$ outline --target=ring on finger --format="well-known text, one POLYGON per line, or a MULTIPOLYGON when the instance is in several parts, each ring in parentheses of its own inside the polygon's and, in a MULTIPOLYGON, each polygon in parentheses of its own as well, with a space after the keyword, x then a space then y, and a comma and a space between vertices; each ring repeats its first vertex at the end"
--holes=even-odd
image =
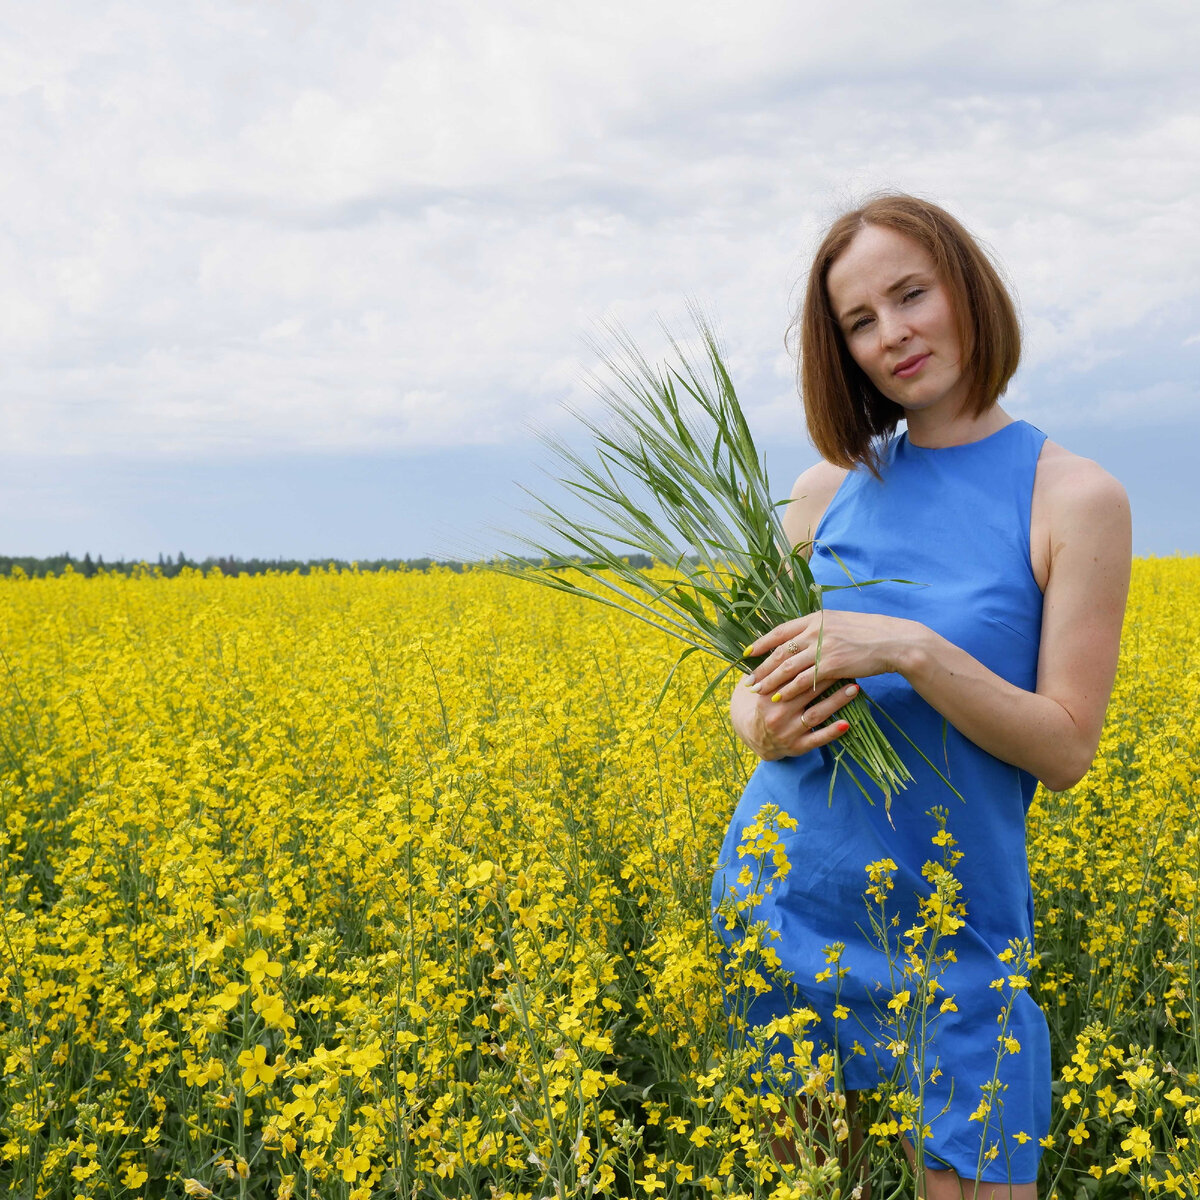
POLYGON ((802 648, 800 644, 793 640, 785 644, 784 648, 788 655, 790 656, 798 653, 802 648))
POLYGON ((807 730, 811 731, 812 727, 809 723, 807 709, 802 711, 799 718, 801 723, 805 728, 807 730))

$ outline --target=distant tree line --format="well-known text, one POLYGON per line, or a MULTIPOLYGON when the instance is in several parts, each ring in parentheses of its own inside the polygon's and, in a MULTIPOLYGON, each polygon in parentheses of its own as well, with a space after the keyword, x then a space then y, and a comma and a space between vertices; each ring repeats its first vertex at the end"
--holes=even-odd
MULTIPOLYGON (((226 575, 255 575, 273 572, 307 574, 314 569, 327 570, 331 568, 369 572, 384 570, 426 571, 435 566, 459 572, 468 567, 483 564, 430 558, 357 560, 327 559, 240 559, 235 556, 189 559, 182 552, 173 558, 159 554, 155 563, 142 559, 105 561, 101 554, 94 559, 88 552, 81 559, 68 553, 42 558, 27 556, 0 556, 0 576, 11 575, 16 567, 29 577, 57 576, 69 570, 88 577, 102 571, 126 574, 149 570, 167 577, 175 576, 185 569, 196 569, 206 572, 215 569, 226 575)), ((652 566, 652 559, 643 555, 629 555, 632 566, 644 568, 652 566)))

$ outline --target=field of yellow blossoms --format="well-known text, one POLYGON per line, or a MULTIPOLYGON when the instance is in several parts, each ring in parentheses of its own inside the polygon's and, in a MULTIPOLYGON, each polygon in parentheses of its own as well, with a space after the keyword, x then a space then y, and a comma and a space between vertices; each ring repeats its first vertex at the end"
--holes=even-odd
MULTIPOLYGON (((215 574, 0 579, 0 1191, 18 1197, 508 1197, 849 1197, 866 1174, 840 1173, 838 1155, 815 1153, 821 1138, 845 1144, 846 1124, 823 1057, 793 1062, 816 1113, 799 1163, 777 1167, 764 1131, 787 1115, 745 1091, 746 1031, 730 1038, 721 996, 771 966, 763 943, 719 968, 709 909, 710 866, 751 762, 716 700, 679 727, 704 685, 706 666, 691 658, 654 710, 675 647, 623 615, 478 570, 225 577, 215 574)), ((1137 561, 1118 685, 1095 769, 1069 794, 1038 794, 1029 829, 1040 938, 1028 981, 1050 1019, 1055 1056, 1055 1116, 1043 1161, 1042 1196, 1200 1195, 1200 1044, 1197 1031, 1200 559, 1137 561)), ((900 1092, 865 1112, 873 1197, 913 1194, 895 1135, 907 1111, 900 1092)), ((928 928, 953 938, 953 856, 934 875, 947 906, 928 928)), ((779 870, 768 819, 754 849, 766 874, 779 870)), ((883 863, 863 879, 865 906, 887 889, 883 863)))

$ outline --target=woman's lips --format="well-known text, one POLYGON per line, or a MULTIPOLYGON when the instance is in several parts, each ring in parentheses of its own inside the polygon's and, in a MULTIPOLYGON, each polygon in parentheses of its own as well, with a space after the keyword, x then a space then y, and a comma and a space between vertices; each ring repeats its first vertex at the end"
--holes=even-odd
POLYGON ((929 353, 917 355, 903 361, 894 368, 893 374, 902 378, 907 378, 917 373, 928 357, 929 353))

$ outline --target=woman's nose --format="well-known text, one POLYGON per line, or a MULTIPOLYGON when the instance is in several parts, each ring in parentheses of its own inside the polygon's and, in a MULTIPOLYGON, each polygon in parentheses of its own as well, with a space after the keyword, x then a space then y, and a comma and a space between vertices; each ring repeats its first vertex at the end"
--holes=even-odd
POLYGON ((881 340, 885 346, 901 345, 909 339, 911 332, 907 322, 900 314, 881 314, 878 318, 878 327, 881 340))

